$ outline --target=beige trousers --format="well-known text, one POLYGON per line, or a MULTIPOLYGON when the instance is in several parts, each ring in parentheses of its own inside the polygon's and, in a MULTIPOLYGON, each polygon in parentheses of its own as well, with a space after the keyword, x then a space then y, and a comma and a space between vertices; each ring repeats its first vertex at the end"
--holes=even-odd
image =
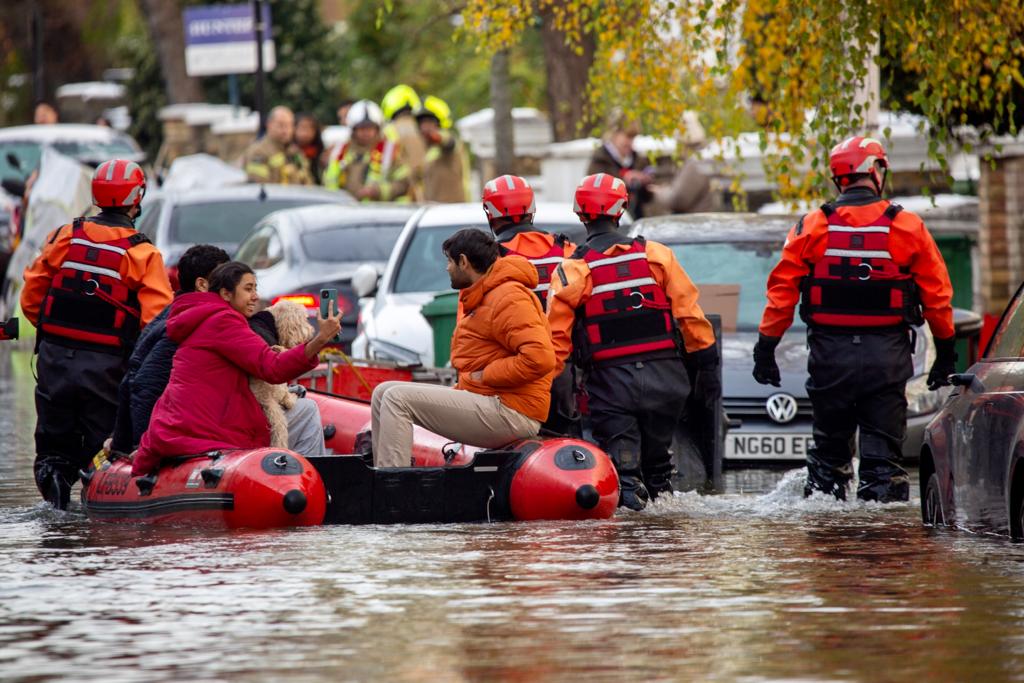
POLYGON ((414 424, 459 443, 487 448, 498 448, 519 439, 537 436, 541 423, 501 404, 498 396, 485 396, 468 391, 421 383, 392 381, 383 383, 376 387, 372 396, 372 436, 374 464, 378 467, 409 467, 412 461, 413 429, 414 424))

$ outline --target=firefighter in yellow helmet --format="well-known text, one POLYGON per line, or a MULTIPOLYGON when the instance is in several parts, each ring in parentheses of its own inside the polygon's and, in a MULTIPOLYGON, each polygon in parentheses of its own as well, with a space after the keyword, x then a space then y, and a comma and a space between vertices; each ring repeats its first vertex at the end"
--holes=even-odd
POLYGON ((381 104, 383 115, 389 122, 384 129, 384 135, 387 140, 398 144, 400 162, 409 168, 413 187, 411 193, 414 200, 422 199, 423 170, 427 147, 420 134, 414 113, 422 107, 422 102, 413 88, 404 84, 399 84, 390 89, 385 95, 381 104))
POLYGON ((423 200, 432 202, 455 203, 468 201, 465 182, 468 175, 466 171, 467 162, 462 143, 451 129, 452 122, 450 109, 444 101, 434 96, 429 96, 424 99, 422 107, 414 113, 419 126, 419 130, 427 147, 424 163, 423 178, 423 200))

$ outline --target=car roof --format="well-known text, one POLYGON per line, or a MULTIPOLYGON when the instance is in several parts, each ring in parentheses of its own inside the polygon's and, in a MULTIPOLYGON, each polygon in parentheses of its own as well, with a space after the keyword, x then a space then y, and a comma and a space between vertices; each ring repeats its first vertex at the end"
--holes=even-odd
POLYGON ((411 205, 387 204, 331 205, 330 204, 282 209, 269 214, 264 220, 272 219, 283 220, 289 225, 301 226, 303 230, 316 231, 347 225, 355 225, 369 223, 378 223, 405 224, 418 208, 411 205))
MULTIPOLYGON (((428 228, 457 225, 474 226, 487 226, 487 219, 480 202, 470 203, 440 204, 427 206, 417 220, 417 228, 428 228)), ((568 202, 537 202, 534 223, 541 228, 554 224, 579 224, 579 219, 573 211, 573 205, 568 202)))
POLYGON ((122 138, 134 141, 129 135, 108 127, 89 124, 51 124, 47 125, 29 125, 9 127, 0 129, 0 143, 14 141, 30 141, 42 144, 60 141, 96 141, 101 142, 122 138))
POLYGON ((775 242, 783 240, 800 216, 788 215, 762 215, 750 213, 719 212, 672 215, 644 218, 636 222, 630 231, 631 236, 641 235, 655 241, 669 244, 690 243, 747 242, 775 242))
POLYGON ((165 199, 174 204, 188 204, 235 201, 241 199, 258 199, 262 190, 268 199, 306 199, 328 203, 347 204, 355 203, 353 198, 345 192, 310 186, 270 184, 241 184, 211 188, 180 190, 157 190, 147 193, 147 199, 165 199))

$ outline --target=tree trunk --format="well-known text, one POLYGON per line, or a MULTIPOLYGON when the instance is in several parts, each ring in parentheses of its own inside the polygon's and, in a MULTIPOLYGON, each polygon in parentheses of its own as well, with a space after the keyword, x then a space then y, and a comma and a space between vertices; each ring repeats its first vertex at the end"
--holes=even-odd
POLYGON ((494 115, 493 124, 495 140, 494 175, 510 174, 514 173, 514 134, 510 87, 508 50, 500 50, 493 55, 491 66, 490 95, 494 115))
POLYGON ((187 77, 185 68, 184 45, 184 34, 181 5, 179 0, 140 0, 141 6, 158 59, 164 80, 169 103, 198 102, 204 99, 198 78, 187 77))
POLYGON ((565 35, 555 27, 552 8, 548 6, 541 14, 542 21, 541 35, 547 74, 547 91, 552 132, 555 142, 575 139, 590 132, 584 129, 589 122, 586 113, 586 92, 585 85, 588 81, 589 71, 594 59, 595 44, 592 36, 588 34, 582 37, 582 54, 577 54, 574 49, 566 44, 565 35))

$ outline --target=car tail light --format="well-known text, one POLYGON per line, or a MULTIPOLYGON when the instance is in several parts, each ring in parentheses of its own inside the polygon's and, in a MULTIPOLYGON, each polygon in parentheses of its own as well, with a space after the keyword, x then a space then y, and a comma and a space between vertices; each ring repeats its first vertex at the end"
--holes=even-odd
MULTIPOLYGON (((313 315, 319 310, 319 297, 317 294, 301 292, 302 293, 293 293, 277 296, 271 301, 271 305, 283 300, 293 301, 303 306, 313 315)), ((338 297, 338 307, 343 315, 353 310, 353 304, 349 299, 339 292, 338 297)))
POLYGON ((271 302, 271 306, 281 301, 291 301, 297 303, 310 310, 316 310, 318 307, 318 299, 314 294, 308 293, 293 293, 275 297, 271 302))
POLYGON ((179 291, 181 288, 179 278, 179 270, 177 265, 166 267, 166 272, 171 285, 172 291, 179 291))

